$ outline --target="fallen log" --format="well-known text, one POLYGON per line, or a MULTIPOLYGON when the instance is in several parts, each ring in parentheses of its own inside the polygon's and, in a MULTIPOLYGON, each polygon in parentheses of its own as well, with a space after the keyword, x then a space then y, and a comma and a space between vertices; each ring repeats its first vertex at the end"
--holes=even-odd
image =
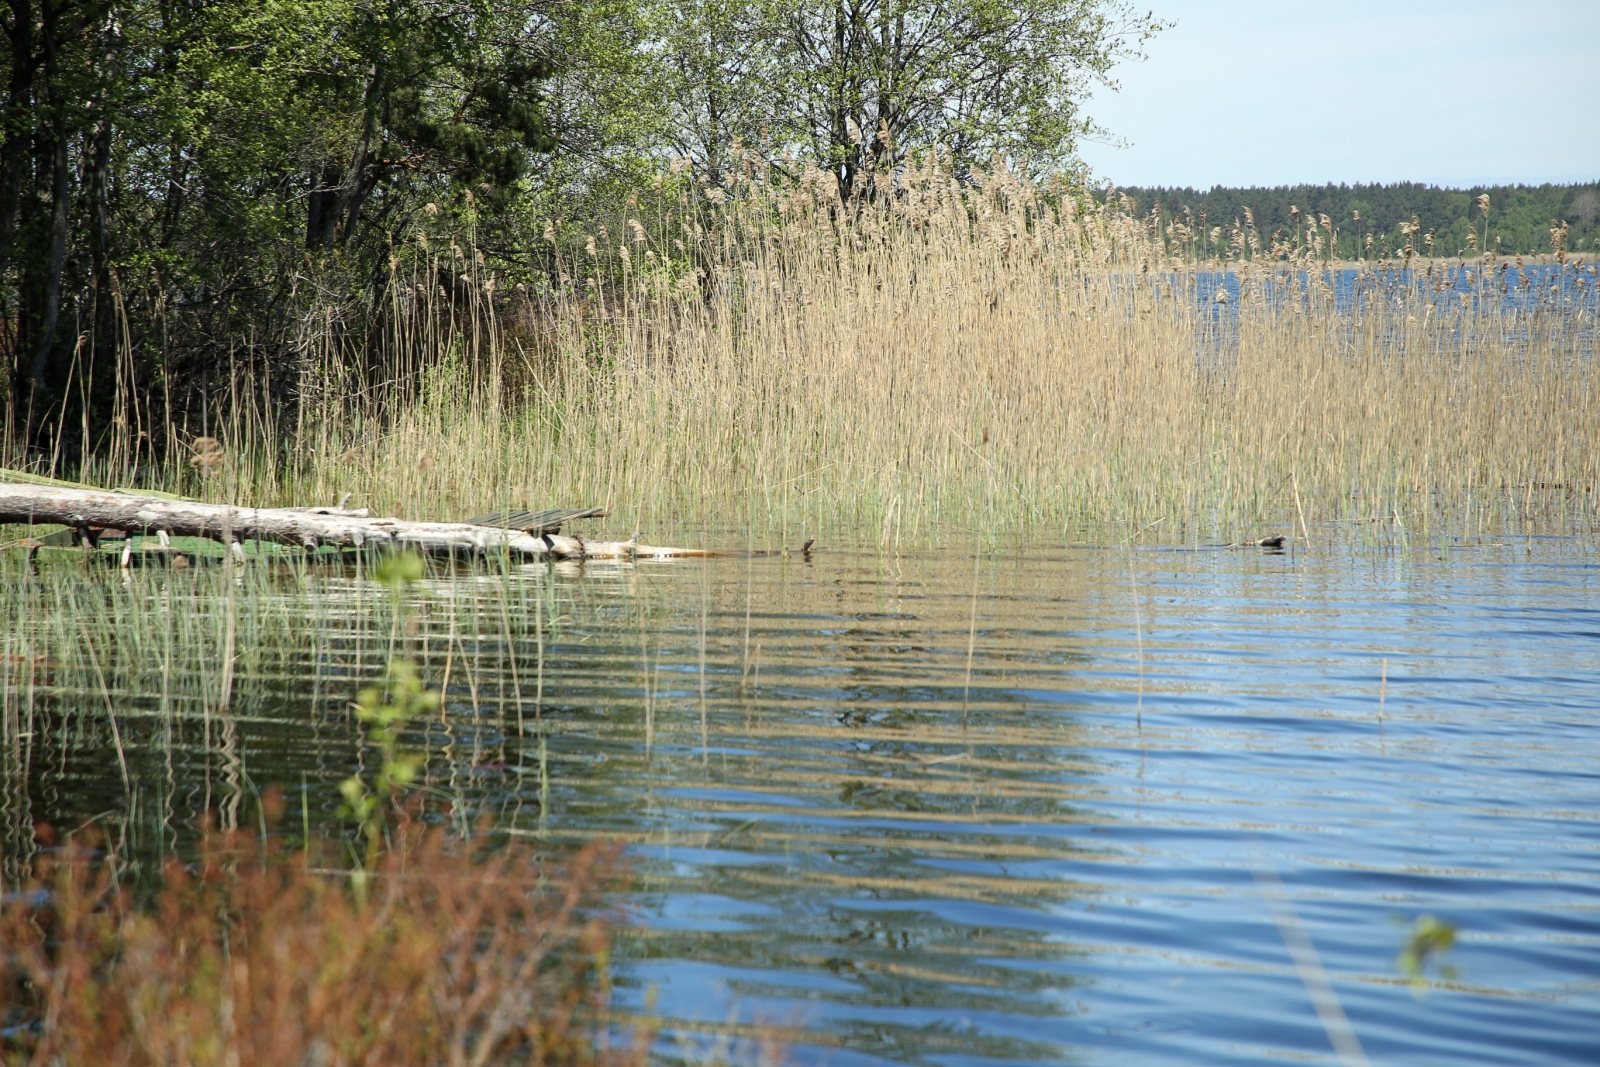
POLYGON ((249 508, 96 490, 29 484, 0 483, 0 524, 60 524, 86 533, 106 529, 207 538, 238 547, 245 540, 267 541, 313 549, 326 545, 384 550, 409 550, 436 556, 479 556, 504 552, 519 559, 593 559, 662 558, 709 555, 706 551, 639 544, 637 540, 595 541, 552 533, 530 534, 517 530, 461 523, 417 522, 370 516, 365 509, 354 510, 341 507, 279 508, 249 508))

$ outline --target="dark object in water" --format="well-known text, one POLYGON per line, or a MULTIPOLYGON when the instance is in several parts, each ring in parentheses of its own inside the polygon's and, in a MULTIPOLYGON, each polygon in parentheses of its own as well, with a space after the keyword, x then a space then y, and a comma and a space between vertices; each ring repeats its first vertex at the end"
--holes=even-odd
POLYGON ((1270 549, 1283 550, 1289 539, 1286 535, 1275 535, 1260 538, 1255 540, 1240 542, 1232 542, 1219 547, 1232 548, 1257 547, 1270 549))
POLYGON ((578 519, 607 516, 608 512, 604 508, 592 507, 588 508, 565 508, 551 509, 535 513, 526 511, 490 513, 465 520, 468 525, 521 530, 532 536, 559 533, 564 524, 578 519))
POLYGON ((128 536, 126 531, 113 528, 85 525, 56 531, 38 539, 38 547, 74 547, 87 543, 90 548, 98 548, 102 540, 125 540, 128 536))

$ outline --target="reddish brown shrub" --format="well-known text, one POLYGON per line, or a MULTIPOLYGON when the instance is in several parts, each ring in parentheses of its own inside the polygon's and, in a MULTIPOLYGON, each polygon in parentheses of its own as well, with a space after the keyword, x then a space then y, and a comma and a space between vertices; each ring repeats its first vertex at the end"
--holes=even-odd
POLYGON ((606 1042, 608 930, 597 908, 599 891, 616 876, 616 849, 595 844, 557 864, 518 842, 500 848, 411 824, 400 827, 370 880, 366 903, 359 902, 346 872, 315 869, 298 851, 244 834, 207 833, 193 865, 170 862, 152 908, 136 908, 112 880, 112 866, 90 848, 71 844, 35 862, 36 881, 0 908, 0 1016, 8 1030, 0 1054, 6 1063, 202 1067, 252 1067, 526 1063, 567 1067, 618 1067, 643 1063, 646 1037, 618 1048, 606 1042))

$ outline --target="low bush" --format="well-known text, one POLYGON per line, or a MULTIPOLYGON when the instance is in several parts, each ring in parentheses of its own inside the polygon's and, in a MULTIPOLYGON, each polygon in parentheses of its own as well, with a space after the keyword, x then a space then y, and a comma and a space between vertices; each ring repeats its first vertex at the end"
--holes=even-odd
POLYGON ((117 864, 90 843, 72 840, 40 852, 32 880, 0 906, 0 1035, 0 1061, 9 1064, 179 1065, 244 1067, 297 1065, 528 1064, 603 1067, 643 1063, 648 1038, 613 1043, 608 1018, 608 921, 600 893, 618 874, 616 848, 596 843, 557 862, 516 841, 504 845, 481 835, 465 839, 411 820, 398 826, 359 895, 346 871, 316 867, 312 855, 271 836, 206 832, 193 862, 168 861, 160 889, 141 907, 117 880, 117 864))

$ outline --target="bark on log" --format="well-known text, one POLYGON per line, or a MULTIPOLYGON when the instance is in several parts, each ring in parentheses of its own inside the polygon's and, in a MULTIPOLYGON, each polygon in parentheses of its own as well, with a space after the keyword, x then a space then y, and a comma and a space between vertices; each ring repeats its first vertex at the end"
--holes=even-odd
POLYGON ((365 509, 321 508, 248 508, 142 496, 133 494, 0 482, 0 524, 59 524, 81 529, 93 527, 204 537, 226 543, 257 539, 313 549, 324 545, 414 551, 437 556, 472 556, 506 552, 517 558, 586 559, 651 558, 708 555, 704 551, 644 545, 635 541, 593 541, 557 534, 529 535, 520 531, 458 523, 416 522, 369 516, 365 509))

